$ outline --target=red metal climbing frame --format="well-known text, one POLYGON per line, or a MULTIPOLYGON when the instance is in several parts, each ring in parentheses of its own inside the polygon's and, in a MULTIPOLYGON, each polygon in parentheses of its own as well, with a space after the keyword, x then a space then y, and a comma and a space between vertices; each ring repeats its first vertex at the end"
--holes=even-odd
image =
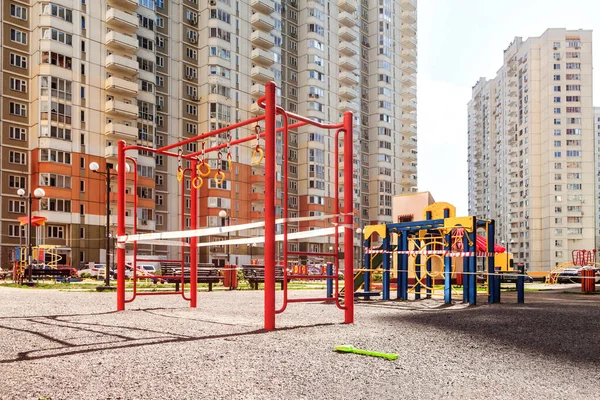
MULTIPOLYGON (((353 113, 345 112, 342 124, 324 124, 296 114, 290 113, 276 105, 276 85, 272 81, 265 85, 265 96, 258 99, 258 105, 265 109, 264 115, 233 124, 223 128, 156 149, 133 145, 129 146, 123 141, 118 142, 118 210, 117 223, 118 227, 117 282, 117 310, 124 310, 126 302, 133 301, 136 295, 145 294, 136 292, 134 278, 134 296, 127 301, 125 297, 125 272, 126 234, 125 219, 126 197, 126 160, 133 162, 135 167, 135 160, 126 155, 127 151, 141 150, 161 155, 182 158, 190 161, 191 165, 189 171, 196 171, 197 159, 201 152, 183 155, 170 150, 242 127, 264 121, 265 130, 254 135, 221 144, 202 150, 202 154, 219 150, 228 146, 240 144, 263 136, 265 140, 265 238, 264 325, 265 330, 275 330, 275 315, 284 311, 290 302, 333 301, 345 312, 344 323, 352 323, 354 318, 354 303, 353 290, 345 290, 343 304, 340 300, 338 284, 339 261, 339 229, 335 230, 335 251, 331 253, 295 252, 288 251, 287 236, 288 221, 287 186, 288 172, 288 129, 309 125, 324 129, 335 129, 335 216, 334 225, 344 232, 344 243, 351 251, 344 251, 344 287, 353 288, 353 126, 353 113), (284 140, 283 159, 284 216, 283 243, 283 252, 284 278, 287 273, 287 259, 289 254, 298 255, 320 255, 334 258, 336 267, 333 276, 320 275, 319 279, 332 278, 336 282, 335 298, 319 298, 287 299, 287 279, 284 279, 283 304, 281 308, 276 309, 275 292, 276 217, 275 212, 276 186, 276 134, 282 131, 284 140), (344 137, 344 210, 342 215, 339 211, 339 158, 338 153, 340 134, 344 137), (276 129, 277 114, 283 117, 283 128, 276 129), (291 125, 289 120, 295 120, 291 125)), ((197 264, 198 258, 197 237, 193 235, 190 239, 190 307, 197 307, 197 264)), ((198 188, 193 185, 190 190, 191 204, 191 230, 198 230, 197 221, 198 188)), ((137 167, 133 169, 134 177, 134 214, 137 207, 137 167)), ((137 243, 134 241, 134 274, 136 270, 137 250, 137 243)), ((185 297, 182 284, 182 292, 170 292, 164 294, 180 294, 185 297)), ((137 231, 135 214, 133 232, 137 231)), ((183 275, 183 253, 182 259, 172 261, 181 262, 183 275)))

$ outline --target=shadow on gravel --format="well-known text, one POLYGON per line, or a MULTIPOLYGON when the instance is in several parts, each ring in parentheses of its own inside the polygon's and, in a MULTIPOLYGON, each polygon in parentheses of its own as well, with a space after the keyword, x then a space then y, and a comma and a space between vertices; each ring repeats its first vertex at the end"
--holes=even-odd
MULTIPOLYGON (((64 318, 84 316, 99 316, 113 312, 105 313, 43 316, 15 317, 0 318, 18 320, 32 326, 28 328, 21 328, 0 323, 0 330, 4 329, 31 335, 51 344, 40 345, 34 350, 18 352, 14 354, 4 353, 0 356, 9 358, 0 359, 0 364, 6 364, 96 352, 111 351, 122 349, 208 340, 223 339, 227 340, 233 338, 268 333, 263 329, 256 329, 233 333, 205 335, 201 336, 184 335, 153 329, 148 329, 108 324, 72 321, 64 318), (61 328, 74 330, 85 334, 89 333, 94 334, 97 339, 92 343, 77 344, 53 336, 46 331, 50 328, 61 328), (140 334, 146 334, 146 337, 140 338, 140 334)), ((323 326, 340 325, 335 323, 320 323, 308 325, 276 328, 278 332, 323 326)), ((40 343, 32 338, 28 338, 27 343, 40 343)), ((151 312, 164 309, 158 309, 138 310, 138 311, 151 312)), ((201 322, 220 323, 215 321, 195 320, 201 322)), ((190 319, 184 317, 168 316, 177 319, 190 319)))
POLYGON ((576 362, 585 362, 599 364, 600 342, 597 337, 600 327, 600 301, 592 297, 555 295, 528 296, 525 304, 508 303, 513 300, 508 298, 506 303, 493 305, 484 304, 462 309, 450 309, 440 308, 438 312, 385 314, 384 321, 395 324, 417 324, 431 327, 433 336, 440 330, 455 332, 462 334, 455 346, 463 345, 468 348, 474 346, 482 349, 489 345, 492 352, 494 347, 503 346, 525 353, 540 354, 576 362))

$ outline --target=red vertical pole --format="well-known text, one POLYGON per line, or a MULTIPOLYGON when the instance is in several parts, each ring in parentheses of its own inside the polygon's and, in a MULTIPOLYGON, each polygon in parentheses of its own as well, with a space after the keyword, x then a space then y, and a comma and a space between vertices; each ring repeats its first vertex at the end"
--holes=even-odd
POLYGON ((354 238, 353 221, 353 208, 354 204, 353 197, 353 112, 346 111, 344 114, 344 128, 345 132, 344 143, 344 214, 344 283, 345 288, 344 293, 345 319, 345 323, 354 323, 354 317, 353 265, 354 259, 353 242, 354 238))
POLYGON ((265 86, 265 153, 265 248, 264 262, 265 266, 264 289, 264 330, 275 330, 275 215, 275 162, 276 158, 275 151, 276 91, 276 87, 274 82, 268 82, 265 86))
MULTIPOLYGON (((190 308, 197 308, 197 255, 198 255, 197 238, 195 235, 190 238, 190 308)), ((191 185, 190 195, 191 197, 191 222, 190 226, 191 230, 197 229, 197 215, 198 189, 191 185)), ((196 171, 196 167, 197 161, 192 159, 191 164, 191 171, 190 178, 196 171)), ((184 225, 181 229, 185 229, 184 225)), ((182 251, 184 251, 183 247, 182 251)))
MULTIPOLYGON (((118 178, 117 201, 118 208, 117 215, 117 235, 120 237, 126 234, 125 225, 126 203, 126 158, 124 148, 126 143, 122 140, 118 142, 118 178)), ((120 243, 118 240, 117 245, 117 310, 121 311, 125 309, 125 243, 120 243)))

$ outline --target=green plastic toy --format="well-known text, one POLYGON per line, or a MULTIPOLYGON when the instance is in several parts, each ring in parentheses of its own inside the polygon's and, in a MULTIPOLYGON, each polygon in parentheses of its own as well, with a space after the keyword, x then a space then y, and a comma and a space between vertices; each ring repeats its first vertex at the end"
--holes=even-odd
POLYGON ((334 349, 335 351, 342 352, 358 354, 384 358, 390 360, 394 360, 398 358, 398 354, 391 354, 372 351, 357 349, 350 345, 341 345, 339 346, 335 346, 334 349))

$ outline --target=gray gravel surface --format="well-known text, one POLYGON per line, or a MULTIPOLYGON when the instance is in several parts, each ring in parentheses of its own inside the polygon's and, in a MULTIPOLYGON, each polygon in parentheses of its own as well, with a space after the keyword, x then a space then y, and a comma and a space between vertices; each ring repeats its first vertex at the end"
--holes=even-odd
MULTIPOLYGON (((221 291, 199 293, 199 307, 191 310, 179 296, 145 296, 130 304, 125 312, 115 312, 115 294, 28 289, 0 288, 0 399, 336 399, 449 398, 472 399, 504 398, 509 399, 567 398, 580 399, 600 398, 600 296, 539 292, 527 293, 526 304, 515 304, 514 296, 503 294, 504 304, 469 307, 460 304, 445 306, 438 300, 423 300, 416 302, 359 302, 356 307, 355 325, 343 325, 343 312, 329 304, 290 303, 287 311, 277 317, 277 332, 262 331, 263 292, 253 291, 221 291), (358 348, 399 354, 396 361, 332 351, 339 344, 351 344, 358 348)), ((323 292, 295 291, 290 296, 322 296, 323 292)))

